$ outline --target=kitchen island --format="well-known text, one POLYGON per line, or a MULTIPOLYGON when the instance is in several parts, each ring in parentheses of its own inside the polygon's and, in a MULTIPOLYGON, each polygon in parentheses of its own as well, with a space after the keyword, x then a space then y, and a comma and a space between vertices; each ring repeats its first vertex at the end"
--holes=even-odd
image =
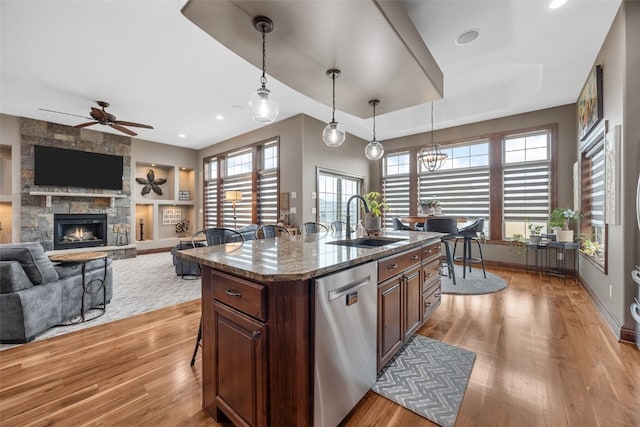
POLYGON ((440 233, 384 231, 381 239, 401 239, 378 247, 352 247, 331 243, 345 238, 340 235, 295 236, 290 239, 266 239, 179 251, 177 255, 202 264, 203 392, 203 408, 217 421, 231 420, 235 425, 266 426, 310 426, 314 424, 314 279, 374 261, 378 264, 378 301, 377 314, 378 370, 389 359, 426 319, 439 302, 439 280, 440 233))

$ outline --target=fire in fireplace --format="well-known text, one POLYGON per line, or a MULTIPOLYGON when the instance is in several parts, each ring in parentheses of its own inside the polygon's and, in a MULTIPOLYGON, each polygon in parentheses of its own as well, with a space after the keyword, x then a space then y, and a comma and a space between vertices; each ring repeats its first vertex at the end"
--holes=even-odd
POLYGON ((103 246, 107 244, 107 214, 54 214, 54 250, 103 246))

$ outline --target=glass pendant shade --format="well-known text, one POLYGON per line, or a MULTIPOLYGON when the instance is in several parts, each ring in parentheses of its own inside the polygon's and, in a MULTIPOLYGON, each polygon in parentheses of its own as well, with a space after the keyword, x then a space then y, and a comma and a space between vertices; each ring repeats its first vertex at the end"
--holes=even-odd
POLYGON ((326 125, 323 131, 322 137, 325 144, 330 147, 340 147, 345 140, 346 136, 345 130, 341 129, 339 123, 333 121, 326 125))
POLYGON ((339 125, 339 124, 335 119, 335 80, 341 73, 341 71, 337 69, 329 69, 326 73, 327 77, 332 79, 333 94, 332 101, 332 119, 323 130, 323 140, 326 145, 330 147, 340 147, 345 140, 347 134, 339 125))
POLYGON ((365 156, 370 160, 377 160, 381 159, 384 153, 384 148, 381 143, 376 140, 376 136, 375 107, 381 101, 374 99, 369 101, 369 105, 373 106, 373 139, 369 142, 365 148, 365 156))
POLYGON ((279 105, 274 95, 265 87, 260 87, 250 97, 247 104, 249 112, 254 121, 265 124, 272 123, 277 118, 279 110, 279 105))
POLYGON ((268 124, 274 122, 278 116, 279 108, 278 101, 266 86, 267 81, 266 74, 266 39, 265 34, 273 31, 273 22, 268 18, 264 16, 256 16, 253 21, 254 26, 262 35, 262 74, 260 80, 261 86, 252 94, 247 103, 249 113, 254 121, 263 124, 268 124))
POLYGON ((381 143, 377 141, 373 140, 374 141, 369 142, 365 148, 365 154, 368 160, 377 160, 381 159, 384 153, 384 149, 381 143))

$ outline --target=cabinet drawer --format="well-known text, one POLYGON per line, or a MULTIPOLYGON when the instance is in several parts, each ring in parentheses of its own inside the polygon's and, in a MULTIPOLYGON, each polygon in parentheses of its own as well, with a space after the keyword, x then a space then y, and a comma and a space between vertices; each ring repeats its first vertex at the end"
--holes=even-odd
POLYGON ((421 259, 421 249, 417 249, 415 250, 409 251, 393 256, 378 261, 378 281, 381 282, 400 273, 409 268, 420 263, 421 259))
POLYGON ((213 281, 213 298, 226 304, 252 317, 265 321, 266 319, 266 290, 264 286, 237 278, 223 273, 214 272, 212 277, 213 281))
POLYGON ((441 253, 441 242, 438 241, 434 243, 427 246, 423 247, 422 252, 422 259, 423 263, 425 262, 429 262, 436 259, 440 257, 441 253))
POLYGON ((423 293, 423 321, 426 322, 431 315, 440 304, 441 300, 441 291, 440 286, 435 286, 428 292, 423 293))
POLYGON ((435 260, 423 265, 423 283, 431 282, 438 278, 439 281, 440 273, 440 269, 441 265, 438 258, 435 260))

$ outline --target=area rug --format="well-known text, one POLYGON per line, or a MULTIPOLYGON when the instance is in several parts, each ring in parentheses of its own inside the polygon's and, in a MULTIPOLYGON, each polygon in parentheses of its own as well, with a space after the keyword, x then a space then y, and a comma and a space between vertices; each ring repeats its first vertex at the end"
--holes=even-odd
MULTIPOLYGON (((171 252, 162 252, 142 255, 132 258, 114 260, 112 264, 113 276, 113 295, 104 315, 88 322, 65 326, 54 327, 38 335, 35 340, 41 340, 114 321, 161 308, 201 298, 201 279, 185 280, 176 275, 171 252)), ((15 345, 0 345, 0 350, 15 347, 15 345)), ((91 317, 92 310, 87 313, 91 317)))
POLYGON ((494 293, 504 290, 507 286, 506 281, 500 277, 487 271, 486 273, 487 279, 484 278, 481 267, 474 266, 470 273, 467 269, 466 278, 463 278, 462 266, 455 265, 456 285, 453 284, 453 280, 449 278, 445 275, 441 277, 441 293, 446 294, 475 295, 494 293))
POLYGON ((376 383, 371 390, 432 421, 444 427, 454 426, 476 357, 476 353, 419 335, 415 335, 398 353, 383 370, 376 383))

